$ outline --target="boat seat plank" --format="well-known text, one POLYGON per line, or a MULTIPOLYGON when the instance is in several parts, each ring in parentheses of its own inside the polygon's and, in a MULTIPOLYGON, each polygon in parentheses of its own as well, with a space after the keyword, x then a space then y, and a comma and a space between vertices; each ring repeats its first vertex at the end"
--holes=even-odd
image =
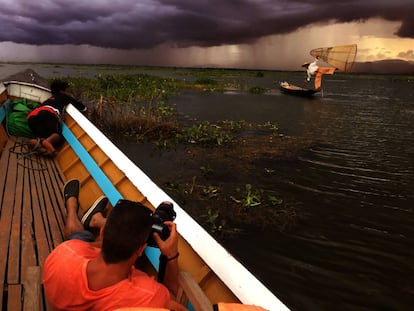
POLYGON ((199 285, 188 272, 184 271, 180 271, 179 278, 179 288, 177 296, 177 301, 185 305, 191 303, 192 308, 196 311, 212 311, 212 304, 208 298, 202 290, 199 285))
POLYGON ((46 258, 53 248, 63 241, 64 218, 66 214, 62 194, 64 178, 57 163, 54 159, 43 157, 33 154, 29 156, 23 156, 22 152, 29 151, 20 138, 10 137, 5 146, 0 158, 0 250, 0 278, 5 281, 0 283, 0 310, 4 308, 31 309, 35 310, 44 309, 45 299, 41 283, 42 268, 46 258))

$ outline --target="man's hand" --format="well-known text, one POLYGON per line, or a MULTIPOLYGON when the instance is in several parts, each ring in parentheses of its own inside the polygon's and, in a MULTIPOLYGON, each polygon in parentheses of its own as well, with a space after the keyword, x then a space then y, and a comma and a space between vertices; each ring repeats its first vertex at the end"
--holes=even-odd
POLYGON ((155 241, 160 249, 161 253, 168 258, 172 258, 172 257, 177 255, 178 251, 178 236, 176 228, 176 224, 170 221, 167 221, 163 224, 167 225, 170 230, 170 236, 164 241, 162 240, 158 234, 158 233, 153 232, 153 237, 155 241))

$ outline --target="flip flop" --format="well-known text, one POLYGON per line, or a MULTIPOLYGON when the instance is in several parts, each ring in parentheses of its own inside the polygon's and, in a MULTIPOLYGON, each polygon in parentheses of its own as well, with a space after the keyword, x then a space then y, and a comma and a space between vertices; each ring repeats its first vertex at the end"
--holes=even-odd
POLYGON ((103 213, 105 209, 108 202, 108 198, 106 196, 102 196, 95 200, 95 201, 90 208, 86 211, 81 220, 81 222, 84 226, 85 229, 90 229, 90 222, 93 216, 94 215, 99 212, 103 213))

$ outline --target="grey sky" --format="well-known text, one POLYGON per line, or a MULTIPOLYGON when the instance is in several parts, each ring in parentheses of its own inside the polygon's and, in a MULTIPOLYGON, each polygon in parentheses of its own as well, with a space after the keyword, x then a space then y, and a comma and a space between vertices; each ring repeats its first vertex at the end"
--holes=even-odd
POLYGON ((164 43, 181 47, 196 46, 206 47, 227 44, 251 43, 261 37, 274 34, 287 34, 307 25, 318 23, 362 21, 371 17, 381 17, 387 20, 403 22, 396 32, 397 36, 414 38, 414 0, 339 0, 272 0, 161 0, 157 1, 151 0, 87 0, 39 0, 35 1, 19 0, 1 1, 0 24, 8 30, 0 32, 0 41, 7 41, 39 45, 50 44, 88 44, 93 46, 123 49, 145 49, 164 43))

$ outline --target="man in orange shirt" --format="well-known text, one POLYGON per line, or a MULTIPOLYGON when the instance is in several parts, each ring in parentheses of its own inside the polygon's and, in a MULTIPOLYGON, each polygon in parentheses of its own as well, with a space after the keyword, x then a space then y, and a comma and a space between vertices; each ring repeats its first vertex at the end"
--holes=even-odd
POLYGON ((167 264, 163 284, 159 283, 145 273, 135 268, 134 263, 143 253, 150 233, 152 224, 151 211, 140 203, 124 200, 120 200, 110 213, 108 218, 104 218, 102 214, 109 200, 105 197, 99 198, 85 214, 81 221, 78 217, 78 198, 80 186, 79 181, 75 179, 66 183, 64 189, 65 204, 67 209, 67 217, 64 233, 67 240, 55 248, 45 261, 43 280, 45 292, 50 306, 55 310, 113 310, 126 307, 139 307, 172 308, 176 310, 187 310, 172 300, 169 289, 174 296, 178 288, 178 237, 175 224, 171 222, 165 222, 171 232, 169 237, 164 242, 156 233, 152 234, 167 264), (95 241, 92 233, 83 227, 100 227, 100 240, 95 241))

